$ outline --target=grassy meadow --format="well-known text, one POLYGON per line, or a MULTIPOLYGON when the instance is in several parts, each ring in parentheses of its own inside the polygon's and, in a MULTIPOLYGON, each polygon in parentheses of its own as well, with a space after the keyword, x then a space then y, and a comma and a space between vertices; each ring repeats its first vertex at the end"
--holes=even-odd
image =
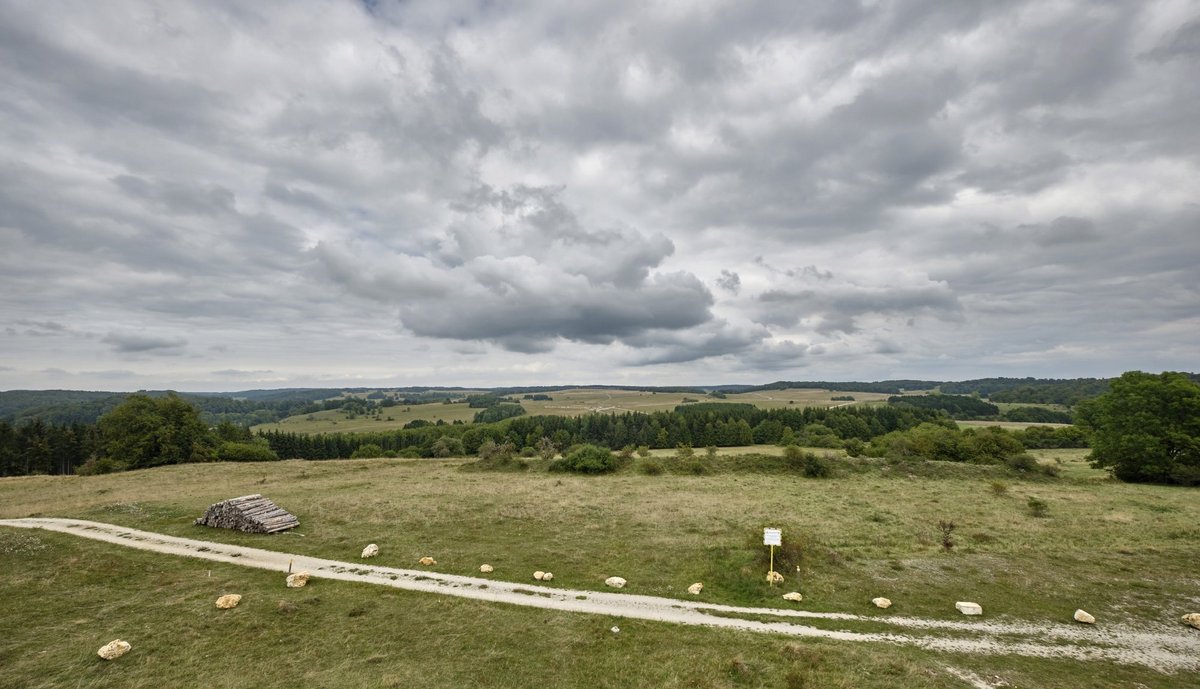
MULTIPOLYGON (((670 411, 689 401, 747 403, 763 408, 779 408, 791 406, 831 406, 848 404, 844 401, 833 401, 832 397, 851 395, 855 398, 854 404, 885 401, 889 395, 874 393, 848 393, 814 389, 792 389, 754 393, 732 394, 721 400, 694 393, 676 393, 624 390, 586 389, 572 389, 548 392, 552 400, 530 400, 514 394, 529 415, 579 416, 590 413, 610 413, 670 411)), ((470 422, 480 409, 471 408, 464 402, 449 404, 400 405, 382 409, 377 417, 361 415, 351 419, 344 410, 331 410, 289 417, 276 423, 256 425, 253 430, 277 430, 301 433, 357 432, 395 430, 414 420, 451 423, 455 421, 470 422)))
MULTIPOLYGON (((483 561, 495 565, 497 579, 531 582, 534 569, 554 571, 554 586, 593 590, 612 574, 628 578, 627 592, 684 598, 688 584, 704 581, 703 601, 778 606, 781 590, 800 590, 808 610, 959 619, 954 600, 978 600, 989 619, 1069 622, 1080 606, 1104 622, 1177 630, 1179 615, 1200 609, 1195 564, 1200 558, 1200 504, 1195 489, 1120 484, 1087 467, 1081 450, 1038 451, 1040 460, 1061 467, 1059 478, 1020 476, 998 467, 839 459, 835 478, 810 480, 781 470, 779 459, 720 454, 702 476, 674 470, 670 458, 639 459, 617 475, 586 477, 548 473, 537 460, 527 472, 466 472, 467 460, 366 460, 184 465, 112 475, 0 479, 0 517, 51 516, 91 519, 164 533, 352 561, 367 542, 380 544, 379 566, 413 567, 420 556, 433 555, 439 572, 474 575, 483 561), (211 502, 258 491, 300 517, 301 526, 291 533, 263 537, 192 525, 211 502), (783 588, 766 587, 762 527, 782 527, 785 546, 777 555, 788 578, 783 588), (939 521, 954 521, 951 550, 944 549, 939 521), (888 596, 896 605, 886 613, 869 606, 874 596, 888 596), (661 476, 641 473, 647 460, 667 466, 661 476), (1030 497, 1044 504, 1044 516, 1035 516, 1030 497)), ((7 687, 295 686, 338 687, 460 686, 529 687, 965 687, 947 666, 1020 686, 1188 686, 1200 677, 1108 663, 946 653, 880 644, 806 640, 533 610, 318 579, 301 591, 285 589, 280 574, 132 551, 57 534, 0 528, 0 595, 15 603, 0 614, 5 628, 22 633, 0 635, 0 684, 7 687), (135 645, 131 654, 111 664, 95 658, 95 648, 118 636, 135 645), (227 591, 245 595, 242 607, 218 612, 211 602, 227 591)))

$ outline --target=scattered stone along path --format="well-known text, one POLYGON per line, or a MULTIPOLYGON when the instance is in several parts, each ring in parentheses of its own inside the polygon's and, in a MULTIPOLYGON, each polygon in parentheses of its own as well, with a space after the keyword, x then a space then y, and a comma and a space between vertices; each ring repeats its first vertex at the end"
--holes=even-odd
POLYGON ((153 552, 191 557, 281 572, 307 570, 313 577, 383 585, 408 590, 562 611, 805 637, 911 645, 932 650, 974 654, 1011 654, 1036 657, 1102 661, 1143 665, 1165 672, 1200 670, 1200 633, 1181 626, 1177 630, 1165 625, 1151 632, 1122 625, 1081 626, 1071 623, 1051 623, 939 620, 891 615, 866 615, 812 612, 793 608, 750 608, 614 592, 572 590, 415 570, 366 565, 158 534, 103 523, 71 519, 27 518, 0 520, 0 526, 50 530, 153 552), (862 629, 876 628, 880 631, 852 631, 835 628, 840 625, 862 629))

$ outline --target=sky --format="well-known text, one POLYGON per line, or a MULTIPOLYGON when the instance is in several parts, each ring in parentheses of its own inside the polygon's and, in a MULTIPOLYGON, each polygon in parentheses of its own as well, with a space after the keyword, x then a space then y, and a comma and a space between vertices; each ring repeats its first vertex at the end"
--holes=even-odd
POLYGON ((0 389, 209 390, 318 386, 626 384, 699 385, 777 381, 1112 376, 1127 370, 1200 370, 1200 10, 1194 0, 630 1, 291 1, 284 3, 0 0, 0 389))

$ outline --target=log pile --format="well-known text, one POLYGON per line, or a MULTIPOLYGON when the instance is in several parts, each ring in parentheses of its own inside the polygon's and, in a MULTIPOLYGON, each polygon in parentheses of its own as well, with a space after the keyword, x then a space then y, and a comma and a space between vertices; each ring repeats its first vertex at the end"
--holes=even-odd
POLYGON ((210 506, 202 517, 196 519, 195 524, 218 528, 228 528, 250 533, 276 533, 299 526, 298 518, 279 507, 258 493, 235 498, 216 503, 210 506))

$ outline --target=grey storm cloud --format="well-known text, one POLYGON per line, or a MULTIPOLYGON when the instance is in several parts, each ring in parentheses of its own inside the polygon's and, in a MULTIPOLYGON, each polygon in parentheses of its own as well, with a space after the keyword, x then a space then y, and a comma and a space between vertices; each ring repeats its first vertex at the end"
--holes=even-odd
POLYGON ((697 327, 681 331, 656 330, 644 332, 627 339, 624 343, 640 350, 630 361, 631 365, 640 366, 685 363, 713 357, 737 357, 757 348, 770 334, 767 329, 760 327, 735 327, 721 319, 697 327))
POLYGON ((1200 11, 1171 0, 944 2, 771 1, 511 3, 299 0, 283 5, 213 0, 152 6, 138 0, 70 4, 0 2, 0 300, 6 364, 0 388, 112 381, 103 371, 132 369, 122 385, 169 388, 176 379, 214 389, 257 374, 291 382, 389 380, 436 384, 605 380, 621 376, 681 384, 820 371, 822 378, 943 377, 949 371, 979 375, 1111 375, 1127 368, 1193 368, 1200 317, 1200 206, 1200 11))
POLYGON ((128 353, 177 354, 187 343, 187 339, 132 333, 113 332, 104 336, 100 341, 111 346, 116 353, 128 353))
POLYGON ((560 199, 560 189, 518 187, 511 190, 476 189, 454 207, 457 215, 443 231, 430 237, 437 249, 429 256, 319 244, 314 251, 329 280, 354 295, 394 306, 404 327, 418 336, 494 342, 509 350, 526 353, 549 352, 557 339, 596 344, 630 341, 650 329, 679 330, 710 321, 713 297, 697 277, 684 271, 664 272, 655 270, 675 248, 662 234, 646 235, 631 229, 586 229, 560 199))
POLYGON ((955 294, 944 285, 932 285, 919 287, 863 288, 858 286, 842 285, 824 289, 777 289, 768 291, 758 296, 758 321, 766 324, 794 326, 802 319, 816 317, 821 321, 816 327, 817 332, 828 334, 833 332, 854 333, 858 331, 857 319, 862 316, 872 314, 910 318, 914 316, 928 314, 944 319, 961 318, 962 306, 955 294))

